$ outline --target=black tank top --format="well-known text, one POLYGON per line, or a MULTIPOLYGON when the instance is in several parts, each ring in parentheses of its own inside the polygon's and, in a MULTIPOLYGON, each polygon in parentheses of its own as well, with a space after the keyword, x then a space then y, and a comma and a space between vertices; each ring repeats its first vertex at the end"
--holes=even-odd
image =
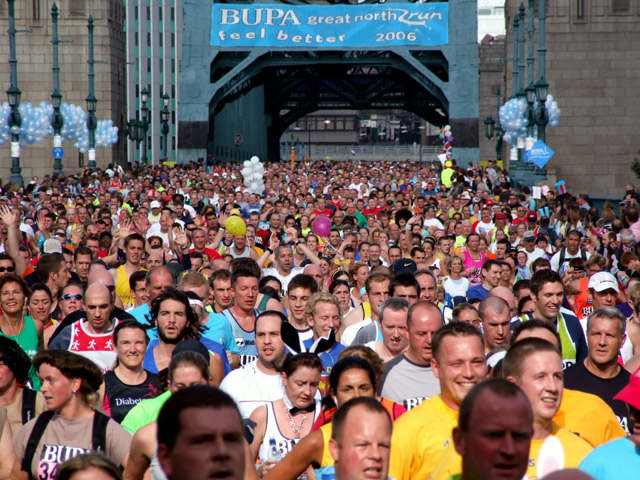
POLYGON ((145 399, 157 397, 161 392, 161 384, 156 374, 150 372, 145 370, 147 377, 145 381, 138 385, 128 385, 123 383, 116 375, 113 371, 108 371, 105 375, 105 392, 104 407, 105 413, 109 414, 113 419, 120 424, 126 415, 136 404, 145 399))

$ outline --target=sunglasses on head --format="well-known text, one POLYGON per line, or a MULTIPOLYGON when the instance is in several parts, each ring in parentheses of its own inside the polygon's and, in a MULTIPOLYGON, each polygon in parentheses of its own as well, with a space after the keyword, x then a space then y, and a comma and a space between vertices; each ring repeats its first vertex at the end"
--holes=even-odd
POLYGON ((8 272, 12 272, 15 271, 15 267, 11 266, 9 267, 0 267, 0 273, 8 272))
POLYGON ((63 300, 69 300, 73 298, 79 301, 83 299, 83 295, 79 294, 64 294, 62 297, 63 300))

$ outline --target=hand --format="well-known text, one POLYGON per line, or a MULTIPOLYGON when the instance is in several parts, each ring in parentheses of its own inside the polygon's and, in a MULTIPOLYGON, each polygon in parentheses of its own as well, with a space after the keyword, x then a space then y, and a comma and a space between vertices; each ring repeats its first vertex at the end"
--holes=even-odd
POLYGON ((270 459, 262 463, 258 470, 258 472, 259 478, 263 478, 271 469, 273 469, 278 462, 276 460, 270 459))
POLYGON ((279 247, 280 243, 280 241, 276 234, 272 234, 269 240, 269 248, 274 251, 279 247))
POLYGON ((38 228, 41 232, 44 232, 48 230, 44 227, 45 218, 45 215, 43 211, 41 210, 40 210, 37 215, 36 223, 38 228))
POLYGON ((132 229, 133 225, 130 219, 126 219, 121 222, 120 227, 119 234, 119 238, 124 239, 131 234, 132 229))
POLYGON ((187 235, 183 232, 179 233, 175 236, 175 242, 180 248, 184 250, 188 248, 189 242, 187 235))
POLYGON ((142 236, 146 236, 146 234, 150 227, 150 224, 147 217, 139 217, 138 221, 136 222, 136 226, 138 231, 142 236))
POLYGON ((221 211, 218 217, 218 222, 221 227, 226 226, 226 222, 229 216, 229 215, 221 211))
POLYGON ((2 206, 0 209, 0 218, 7 226, 7 227, 18 224, 18 219, 16 215, 10 210, 8 206, 2 206))

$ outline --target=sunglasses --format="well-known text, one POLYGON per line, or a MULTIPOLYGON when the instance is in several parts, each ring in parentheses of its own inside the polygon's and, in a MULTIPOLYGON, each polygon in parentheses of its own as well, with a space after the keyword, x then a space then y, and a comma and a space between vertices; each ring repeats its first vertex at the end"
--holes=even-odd
POLYGON ((71 300, 72 298, 76 300, 80 301, 83 299, 83 295, 79 294, 64 294, 62 297, 63 300, 71 300))
POLYGON ((0 273, 8 272, 12 272, 15 271, 15 267, 11 266, 13 267, 0 267, 0 273))

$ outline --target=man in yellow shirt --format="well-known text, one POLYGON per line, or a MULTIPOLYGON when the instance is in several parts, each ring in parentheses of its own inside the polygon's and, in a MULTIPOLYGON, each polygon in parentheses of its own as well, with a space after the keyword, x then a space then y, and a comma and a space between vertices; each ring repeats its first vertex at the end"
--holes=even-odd
POLYGON ((577 468, 582 460, 593 448, 586 441, 554 423, 553 419, 560 406, 563 392, 563 368, 562 357, 558 349, 550 342, 537 338, 528 338, 516 342, 510 348, 504 360, 504 376, 522 388, 531 404, 534 415, 533 434, 529 457, 529 466, 526 474, 527 478, 533 480, 564 468, 577 468))
POLYGON ((473 325, 461 322, 453 322, 441 328, 434 333, 432 340, 433 357, 431 361, 431 367, 440 384, 441 393, 423 402, 417 407, 402 416, 395 422, 393 430, 390 469, 390 477, 399 480, 427 479, 447 446, 451 443, 451 432, 458 422, 458 413, 463 399, 474 386, 486 378, 487 371, 484 356, 484 344, 481 334, 473 325))

